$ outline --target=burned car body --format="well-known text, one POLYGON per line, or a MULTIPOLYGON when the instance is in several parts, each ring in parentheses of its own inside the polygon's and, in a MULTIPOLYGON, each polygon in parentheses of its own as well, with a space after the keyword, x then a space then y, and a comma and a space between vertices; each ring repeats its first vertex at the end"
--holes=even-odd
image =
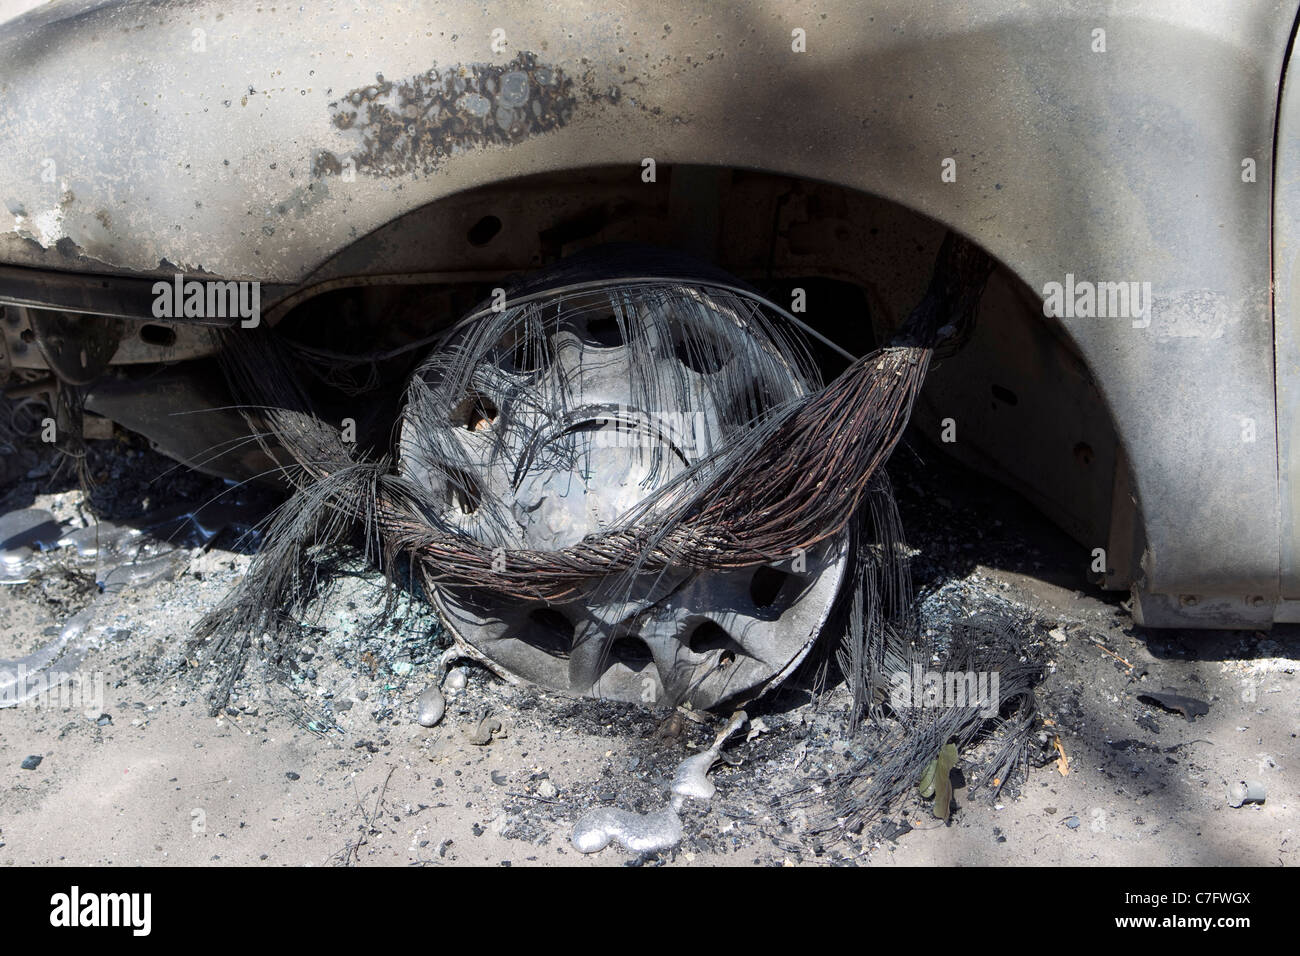
POLYGON ((214 359, 221 342, 206 329, 239 327, 240 315, 159 317, 155 284, 187 279, 259 283, 260 323, 318 334, 311 347, 336 354, 380 334, 397 349, 448 324, 508 278, 609 240, 636 240, 685 250, 806 309, 807 324, 856 355, 889 336, 924 289, 946 229, 971 238, 999 262, 969 347, 933 373, 913 420, 948 452, 1012 485, 1079 541, 1090 555, 1084 573, 1134 595, 1134 616, 1148 626, 1260 627, 1297 618, 1300 578, 1290 464, 1297 447, 1293 173, 1300 154, 1295 91, 1285 85, 1296 4, 1154 2, 1121 11, 1075 1, 1035 9, 997 1, 966 10, 939 3, 657 4, 569 19, 552 4, 492 11, 463 2, 354 11, 229 3, 75 3, 44 6, 0 26, 0 289, 3 367, 31 389, 45 376, 86 387, 85 408, 146 435, 179 460, 241 478, 266 467, 255 447, 215 456, 211 448, 242 433, 238 416, 209 415, 202 433, 162 412, 230 405, 214 359))

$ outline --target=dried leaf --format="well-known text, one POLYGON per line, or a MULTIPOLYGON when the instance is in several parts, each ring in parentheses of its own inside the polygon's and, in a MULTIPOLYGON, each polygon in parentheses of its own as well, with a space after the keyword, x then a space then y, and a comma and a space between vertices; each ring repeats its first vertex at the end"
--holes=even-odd
POLYGON ((1053 744, 1059 755, 1057 762, 1057 769, 1062 776, 1067 776, 1069 772, 1069 759, 1065 751, 1059 735, 1054 737, 1053 744))
POLYGON ((925 768, 922 774, 919 786, 921 796, 928 799, 934 795, 935 791, 935 778, 938 762, 937 758, 930 761, 925 768))
POLYGON ((953 790, 950 775, 951 771, 956 765, 958 757, 955 744, 948 743, 941 749, 937 762, 934 784, 935 794, 933 809, 934 816, 946 822, 950 819, 953 790))
POLYGON ((933 814, 937 818, 947 821, 951 813, 952 788, 950 777, 951 770, 956 766, 958 758, 956 744, 949 743, 942 747, 937 757, 928 763, 923 772, 919 784, 920 793, 923 798, 934 797, 933 814))

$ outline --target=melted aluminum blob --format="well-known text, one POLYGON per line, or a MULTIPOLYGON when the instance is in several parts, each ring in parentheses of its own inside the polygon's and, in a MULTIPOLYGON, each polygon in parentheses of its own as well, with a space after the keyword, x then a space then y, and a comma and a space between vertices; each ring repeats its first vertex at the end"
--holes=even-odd
POLYGON ((615 840, 630 851, 640 854, 662 852, 679 844, 684 836, 679 812, 688 797, 708 802, 716 792, 716 787, 706 775, 717 760, 723 745, 748 719, 745 711, 737 711, 709 749, 683 760, 675 772, 669 805, 662 810, 641 814, 610 807, 598 808, 583 815, 575 825, 571 840, 573 847, 585 854, 598 852, 615 840))

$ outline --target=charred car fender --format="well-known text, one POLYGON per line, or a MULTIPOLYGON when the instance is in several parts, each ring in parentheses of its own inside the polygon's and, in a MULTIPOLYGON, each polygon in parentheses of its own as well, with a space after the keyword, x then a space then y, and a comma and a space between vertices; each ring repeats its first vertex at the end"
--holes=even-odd
POLYGON ((248 0, 189 4, 69 4, 43 8, 0 27, 0 262, 29 269, 165 277, 179 271, 293 286, 362 236, 416 208, 487 182, 594 165, 626 164, 631 178, 668 162, 750 168, 838 184, 898 201, 975 239, 1049 302, 1049 311, 1089 368, 1123 445, 1139 518, 1102 550, 1131 549, 1138 614, 1149 623, 1265 624, 1282 597, 1299 594, 1290 511, 1280 496, 1270 283, 1270 216, 1274 123, 1296 3, 1223 1, 1193 4, 1156 0, 1119 11, 1104 3, 921 2, 661 3, 568 11, 562 2, 484 5, 464 2, 274 7, 248 0))

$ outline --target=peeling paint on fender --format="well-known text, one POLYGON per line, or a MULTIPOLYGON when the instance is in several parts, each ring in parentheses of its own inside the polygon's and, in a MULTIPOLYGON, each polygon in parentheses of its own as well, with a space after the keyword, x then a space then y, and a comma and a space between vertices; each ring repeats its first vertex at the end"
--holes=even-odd
POLYGON ((390 81, 377 73, 375 83, 355 89, 329 106, 334 127, 356 137, 358 147, 344 159, 329 151, 318 152, 312 167, 315 177, 345 174, 349 161, 358 173, 386 177, 432 172, 447 158, 473 148, 511 144, 567 125, 576 106, 572 80, 558 67, 539 63, 533 53, 522 52, 506 65, 479 63, 431 69, 401 81, 390 81))

